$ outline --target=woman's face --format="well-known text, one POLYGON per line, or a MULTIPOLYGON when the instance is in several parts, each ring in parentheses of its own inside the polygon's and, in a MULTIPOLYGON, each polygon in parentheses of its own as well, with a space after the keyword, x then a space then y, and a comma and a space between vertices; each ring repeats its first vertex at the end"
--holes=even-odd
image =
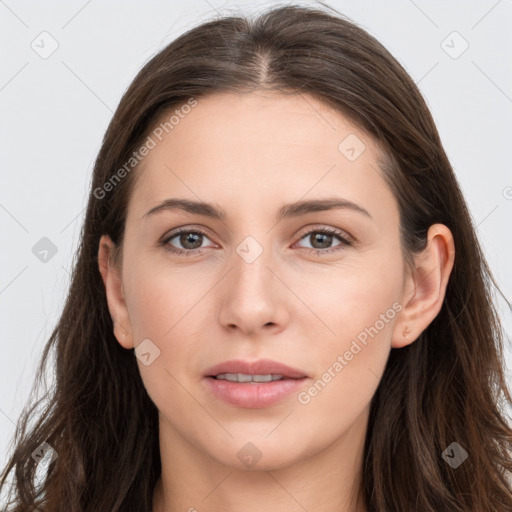
POLYGON ((135 346, 143 383, 160 412, 161 432, 170 444, 185 446, 230 467, 279 468, 319 453, 352 432, 365 433, 368 410, 398 330, 403 328, 397 320, 406 296, 407 274, 400 244, 398 205, 377 168, 378 149, 372 139, 341 115, 309 96, 258 92, 244 95, 219 94, 200 100, 185 116, 151 149, 136 172, 137 181, 129 202, 122 253, 121 279, 125 305, 114 314, 129 335, 123 346, 135 346), (276 382, 236 383, 208 375, 222 373, 271 375, 288 373, 277 368, 249 366, 262 359, 277 362, 297 370, 297 374, 276 382), (172 208, 171 200, 208 203, 209 207, 172 208), (232 367, 209 370, 215 366, 233 360, 249 363, 247 367, 232 367), (327 208, 326 201, 339 201, 343 206, 327 208))

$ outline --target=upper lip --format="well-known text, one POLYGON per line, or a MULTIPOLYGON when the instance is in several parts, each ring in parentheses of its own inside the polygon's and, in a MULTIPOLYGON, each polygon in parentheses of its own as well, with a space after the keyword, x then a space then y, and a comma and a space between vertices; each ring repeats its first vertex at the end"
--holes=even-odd
POLYGON ((205 376, 211 377, 226 373, 237 373, 253 375, 269 375, 267 374, 281 375, 287 378, 303 378, 308 376, 304 372, 279 362, 265 359, 255 361, 233 360, 226 361, 209 368, 205 372, 205 376))

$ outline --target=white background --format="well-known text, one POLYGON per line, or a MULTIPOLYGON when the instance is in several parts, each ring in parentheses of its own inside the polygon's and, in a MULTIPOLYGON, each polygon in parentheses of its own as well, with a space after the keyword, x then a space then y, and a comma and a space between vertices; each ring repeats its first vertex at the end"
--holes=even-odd
MULTIPOLYGON (((15 423, 28 396, 42 349, 60 314, 69 282, 69 272, 78 239, 93 165, 105 129, 123 93, 142 65, 161 48, 187 29, 216 15, 241 8, 246 12, 259 11, 275 2, 223 2, 219 0, 169 1, 129 1, 121 2, 90 0, 32 2, 8 0, 0 1, 0 43, 2 48, 0 66, 0 258, 0 463, 2 467, 15 423), (59 251, 44 264, 31 251, 40 238, 49 237, 59 251), (59 43, 56 51, 44 60, 32 49, 31 44, 42 46, 40 34, 45 30, 59 43)), ((511 242, 512 192, 511 151, 512 141, 512 0, 466 1, 344 1, 327 2, 378 38, 402 64, 418 84, 432 112, 446 150, 460 182, 490 264, 506 297, 512 300, 512 246, 511 242), (447 54, 441 43, 452 46, 452 54, 462 49, 463 40, 451 35, 456 30, 470 46, 456 59, 447 54)), ((511 334, 512 316, 500 302, 505 330, 511 334)), ((507 357, 510 380, 512 361, 509 347, 507 357)))

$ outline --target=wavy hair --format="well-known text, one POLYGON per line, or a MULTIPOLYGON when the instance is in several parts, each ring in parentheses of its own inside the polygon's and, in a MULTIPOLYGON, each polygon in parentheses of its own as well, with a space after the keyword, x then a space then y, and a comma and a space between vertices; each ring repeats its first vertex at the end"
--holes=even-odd
POLYGON ((504 409, 512 402, 505 378, 503 354, 504 336, 495 304, 497 285, 481 251, 474 224, 428 108, 414 81, 394 57, 372 36, 335 10, 321 4, 315 8, 298 5, 276 6, 256 16, 232 15, 209 20, 185 32, 147 62, 125 92, 105 134, 95 163, 85 219, 66 301, 59 320, 44 349, 34 386, 49 367, 54 373, 54 382, 41 399, 29 401, 19 420, 0 487, 9 490, 8 511, 76 512, 119 511, 151 512, 154 487, 161 471, 158 435, 158 411, 145 390, 133 352, 122 348, 115 338, 97 258, 100 237, 107 233, 119 248, 122 244, 128 200, 136 182, 137 166, 119 171, 138 149, 162 116, 194 99, 221 92, 242 92, 264 89, 290 94, 309 94, 335 109, 380 142, 386 158, 381 170, 399 205, 402 249, 408 260, 425 246, 428 227, 437 222, 450 227, 457 254, 441 311, 415 342, 403 348, 391 350, 385 371, 372 401, 364 454, 363 482, 365 502, 369 512, 512 511, 511 454, 512 430, 504 409), (33 452, 41 449, 42 442, 52 447, 58 455, 38 478, 33 452), (441 454, 454 441, 470 455, 456 470, 446 463, 441 454))

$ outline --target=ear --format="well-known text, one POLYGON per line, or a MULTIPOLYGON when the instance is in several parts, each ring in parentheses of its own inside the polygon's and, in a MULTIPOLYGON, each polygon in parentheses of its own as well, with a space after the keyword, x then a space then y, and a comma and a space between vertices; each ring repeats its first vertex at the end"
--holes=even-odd
POLYGON ((127 307, 124 298, 121 272, 116 263, 114 263, 116 247, 108 235, 103 235, 100 240, 99 246, 98 257, 99 270, 102 277, 106 292, 108 307, 114 326, 114 334, 117 340, 124 348, 129 349, 133 348, 133 339, 131 325, 127 307))
POLYGON ((449 277, 453 268, 455 256, 455 248, 452 234, 448 227, 442 224, 435 224, 429 227, 427 235, 427 244, 424 250, 414 258, 414 269, 407 275, 402 304, 404 304, 396 323, 392 338, 392 348, 400 348, 414 342, 434 319, 441 309, 444 299, 449 277))

